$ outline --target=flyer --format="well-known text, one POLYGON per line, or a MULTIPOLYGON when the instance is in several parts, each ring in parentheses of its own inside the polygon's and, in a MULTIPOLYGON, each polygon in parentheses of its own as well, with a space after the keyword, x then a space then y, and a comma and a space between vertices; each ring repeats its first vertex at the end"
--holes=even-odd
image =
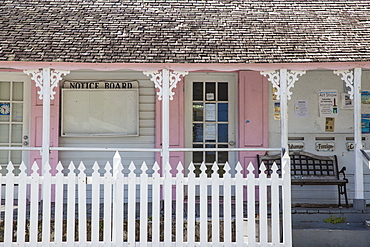
POLYGON ((320 90, 319 93, 319 109, 320 117, 334 117, 338 116, 338 108, 337 104, 338 100, 338 94, 337 90, 320 90))
POLYGON ((334 124, 335 118, 327 117, 326 120, 325 131, 328 132, 334 132, 334 124))
POLYGON ((306 100, 297 100, 295 103, 295 116, 298 117, 308 117, 308 101, 306 100))

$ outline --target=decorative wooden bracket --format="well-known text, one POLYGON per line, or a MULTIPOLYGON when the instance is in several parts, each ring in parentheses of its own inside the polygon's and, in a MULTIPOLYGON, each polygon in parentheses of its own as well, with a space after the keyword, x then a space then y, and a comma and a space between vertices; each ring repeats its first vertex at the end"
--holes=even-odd
MULTIPOLYGON (((268 76, 268 81, 270 81, 275 89, 278 90, 274 93, 277 97, 277 99, 280 99, 280 72, 279 70, 276 70, 272 71, 263 71, 259 73, 264 76, 268 76)), ((291 88, 293 88, 296 81, 298 81, 298 76, 302 76, 307 72, 305 71, 298 71, 290 70, 292 71, 287 71, 287 99, 290 100, 292 95, 291 88)))
POLYGON ((349 92, 350 98, 351 99, 355 98, 354 97, 354 75, 352 70, 334 70, 333 73, 339 76, 341 76, 341 78, 345 83, 346 87, 350 88, 349 89, 348 94, 349 92))
MULTIPOLYGON (((150 80, 154 82, 155 86, 155 88, 157 88, 160 90, 157 92, 158 98, 158 100, 162 100, 163 96, 163 70, 159 70, 157 71, 147 71, 143 72, 146 76, 150 77, 150 80)), ((172 91, 175 87, 176 89, 177 84, 181 79, 183 77, 188 74, 188 72, 180 71, 169 70, 169 99, 173 101, 173 95, 176 94, 172 91)))
POLYGON ((45 80, 48 80, 50 84, 50 94, 49 96, 52 101, 56 92, 54 92, 54 88, 58 86, 58 82, 62 80, 62 76, 64 76, 70 73, 70 71, 66 71, 60 70, 50 69, 50 73, 48 79, 44 78, 44 70, 42 69, 37 69, 35 70, 24 70, 24 73, 30 75, 32 80, 36 82, 36 87, 38 87, 41 89, 38 91, 39 97, 39 99, 43 99, 43 97, 45 93, 45 80))

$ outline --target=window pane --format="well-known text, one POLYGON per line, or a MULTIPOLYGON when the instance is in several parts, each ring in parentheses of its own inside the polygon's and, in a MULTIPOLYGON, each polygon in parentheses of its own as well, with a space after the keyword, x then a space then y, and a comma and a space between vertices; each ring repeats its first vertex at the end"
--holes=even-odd
POLYGON ((10 100, 10 82, 8 82, 0 81, 0 100, 10 100))
POLYGON ((216 124, 206 124, 206 131, 205 140, 208 142, 215 142, 216 140, 216 124))
POLYGON ((218 142, 228 142, 228 124, 218 124, 218 142))
MULTIPOLYGON (((193 162, 195 163, 199 163, 203 162, 203 152, 193 152, 193 162)), ((204 146, 201 144, 197 144, 192 146, 194 147, 192 148, 201 148, 204 146)))
POLYGON ((20 124, 12 124, 12 132, 11 136, 12 134, 11 141, 13 143, 22 143, 22 125, 20 124))
POLYGON ((215 98, 215 82, 207 82, 206 85, 206 101, 213 101, 217 100, 215 98))
MULTIPOLYGON (((221 163, 226 163, 228 160, 228 152, 224 151, 220 152, 218 152, 218 162, 221 163)), ((228 148, 228 145, 218 145, 219 148, 228 148)))
POLYGON ((203 103, 194 103, 193 106, 193 121, 203 121, 203 114, 204 108, 203 103))
POLYGON ((228 101, 228 83, 226 82, 221 82, 223 83, 218 83, 218 100, 221 101, 228 101))
POLYGON ((18 101, 23 101, 23 82, 13 82, 13 99, 11 100, 18 101))
POLYGON ((203 83, 201 82, 194 82, 193 85, 193 100, 199 100, 203 101, 203 83))
POLYGON ((20 164, 22 160, 22 151, 11 151, 11 160, 13 164, 20 164))
POLYGON ((0 124, 0 143, 9 143, 9 124, 0 124))
POLYGON ((193 124, 193 142, 203 142, 203 124, 193 124))
POLYGON ((15 122, 22 122, 23 120, 23 104, 21 103, 14 103, 12 104, 11 105, 12 117, 12 121, 15 122))
MULTIPOLYGON (((9 162, 9 156, 8 158, 9 152, 10 151, 4 150, 0 150, 0 164, 5 165, 9 162)), ((0 168, 1 170, 1 166, 0 168)))
MULTIPOLYGON (((205 155, 206 163, 214 163, 216 160, 216 152, 214 151, 207 151, 205 155)), ((208 144, 207 143, 206 148, 215 148, 215 145, 213 144, 208 144)))
POLYGON ((220 121, 227 122, 228 120, 228 103, 218 103, 218 121, 220 121))

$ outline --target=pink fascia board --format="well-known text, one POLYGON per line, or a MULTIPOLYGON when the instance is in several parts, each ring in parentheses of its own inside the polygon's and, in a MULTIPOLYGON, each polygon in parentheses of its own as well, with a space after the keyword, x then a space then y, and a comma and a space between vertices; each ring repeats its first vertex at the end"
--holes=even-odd
POLYGON ((226 72, 243 70, 264 71, 283 69, 298 70, 313 70, 317 69, 340 70, 359 68, 370 69, 370 62, 334 62, 312 63, 308 62, 286 63, 259 63, 261 64, 253 63, 82 63, 60 62, 36 62, 14 61, 0 61, 0 66, 1 70, 6 69, 26 70, 33 69, 46 68, 48 67, 61 70, 76 70, 87 69, 99 71, 111 71, 125 69, 137 71, 153 71, 163 69, 167 69, 183 71, 199 71, 206 70, 222 72, 226 72))

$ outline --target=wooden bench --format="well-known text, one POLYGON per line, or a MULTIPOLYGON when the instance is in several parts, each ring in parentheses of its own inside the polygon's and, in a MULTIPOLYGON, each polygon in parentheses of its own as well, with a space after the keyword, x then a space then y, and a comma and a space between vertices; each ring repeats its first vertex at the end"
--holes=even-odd
MULTIPOLYGON (((341 195, 344 195, 347 209, 348 207, 348 201, 346 187, 348 180, 345 176, 346 167, 344 167, 339 171, 336 155, 330 156, 321 156, 301 151, 289 152, 291 160, 291 185, 338 185, 338 206, 341 207, 341 195), (340 174, 342 174, 343 178, 340 178, 340 174)), ((275 161, 278 167, 278 172, 281 176, 281 158, 280 153, 276 155, 267 155, 263 156, 257 155, 257 158, 259 166, 263 163, 265 164, 268 174, 271 174, 271 167, 275 161)))

